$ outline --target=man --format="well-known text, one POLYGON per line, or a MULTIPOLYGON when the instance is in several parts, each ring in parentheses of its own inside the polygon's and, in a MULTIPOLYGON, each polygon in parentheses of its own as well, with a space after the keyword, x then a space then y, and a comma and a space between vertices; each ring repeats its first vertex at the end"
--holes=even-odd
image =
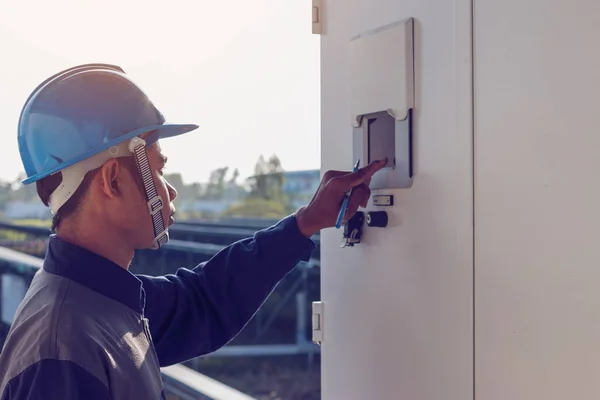
POLYGON ((233 244, 193 269, 181 269, 175 274, 159 277, 134 275, 127 270, 136 249, 159 248, 168 241, 168 226, 173 223, 175 190, 161 174, 167 160, 157 140, 193 131, 197 125, 169 125, 138 86, 118 67, 104 64, 88 64, 62 71, 42 83, 28 98, 21 113, 18 129, 19 148, 27 176, 25 184, 36 182, 39 197, 53 212, 52 231, 43 267, 36 275, 17 313, 0 357, 0 400, 73 399, 100 400, 165 399, 159 368, 213 352, 227 343, 244 327, 282 278, 301 260, 308 260, 314 247, 310 237, 322 229, 334 225, 344 193, 354 187, 345 219, 350 218, 360 205, 365 206, 370 194, 368 186, 371 176, 385 165, 385 161, 372 164, 354 173, 328 171, 310 203, 274 226, 256 233, 253 237, 233 244))

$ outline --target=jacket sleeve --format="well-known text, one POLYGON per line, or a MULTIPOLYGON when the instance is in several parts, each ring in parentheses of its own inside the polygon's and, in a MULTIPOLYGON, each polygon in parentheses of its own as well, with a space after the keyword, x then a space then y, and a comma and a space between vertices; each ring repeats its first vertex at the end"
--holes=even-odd
POLYGON ((308 261, 316 245, 300 233, 295 216, 293 215, 282 220, 272 227, 259 231, 251 238, 239 241, 225 248, 208 261, 192 269, 179 269, 177 273, 160 277, 138 276, 142 281, 146 296, 145 314, 149 321, 150 330, 161 367, 181 362, 218 350, 237 335, 253 316, 277 285, 301 260, 308 261))
POLYGON ((0 400, 79 400, 83 399, 90 400, 112 400, 107 388, 100 380, 78 365, 70 361, 51 359, 44 359, 28 367, 15 377, 11 379, 3 389, 0 400))

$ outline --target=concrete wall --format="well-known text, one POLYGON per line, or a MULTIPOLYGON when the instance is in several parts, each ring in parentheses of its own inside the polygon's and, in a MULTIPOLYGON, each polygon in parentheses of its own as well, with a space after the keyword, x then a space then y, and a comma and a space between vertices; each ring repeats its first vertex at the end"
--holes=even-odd
POLYGON ((392 226, 385 229, 366 229, 364 242, 353 248, 340 249, 341 231, 333 229, 322 232, 322 298, 325 310, 322 374, 324 400, 355 399, 465 400, 473 397, 473 213, 471 27, 471 2, 466 0, 324 0, 323 14, 325 23, 322 39, 322 169, 350 169, 353 163, 349 103, 346 94, 348 83, 347 44, 351 37, 363 31, 414 16, 416 37, 415 182, 411 189, 392 191, 397 205, 388 210, 392 226))

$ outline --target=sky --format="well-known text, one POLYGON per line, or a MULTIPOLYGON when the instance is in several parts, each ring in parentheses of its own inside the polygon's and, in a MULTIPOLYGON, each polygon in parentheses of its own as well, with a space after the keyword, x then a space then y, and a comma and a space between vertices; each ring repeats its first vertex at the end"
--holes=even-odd
POLYGON ((57 72, 75 65, 93 62, 118 64, 141 87, 169 122, 198 124, 201 128, 188 134, 161 141, 162 150, 169 158, 166 173, 181 172, 185 182, 202 182, 207 180, 211 170, 225 166, 239 168, 242 178, 251 175, 259 156, 278 155, 285 170, 316 169, 320 167, 319 37, 311 33, 311 1, 251 0, 210 1, 202 0, 129 0, 113 1, 54 0, 10 1, 0 1, 0 135, 3 151, 0 161, 0 180, 14 180, 23 170, 17 144, 17 122, 24 100, 40 82, 57 72))

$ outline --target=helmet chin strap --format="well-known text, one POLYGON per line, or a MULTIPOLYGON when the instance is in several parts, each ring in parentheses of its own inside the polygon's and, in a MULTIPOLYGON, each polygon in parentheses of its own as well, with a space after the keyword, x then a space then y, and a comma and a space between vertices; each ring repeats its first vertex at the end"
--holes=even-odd
POLYGON ((168 231, 165 226, 162 211, 164 204, 156 189, 152 175, 152 171, 148 159, 146 149, 146 142, 142 139, 138 137, 133 137, 129 143, 129 151, 132 153, 139 172, 142 178, 143 185, 149 213, 152 219, 154 234, 154 238, 150 249, 158 249, 168 242, 169 238, 168 231))

